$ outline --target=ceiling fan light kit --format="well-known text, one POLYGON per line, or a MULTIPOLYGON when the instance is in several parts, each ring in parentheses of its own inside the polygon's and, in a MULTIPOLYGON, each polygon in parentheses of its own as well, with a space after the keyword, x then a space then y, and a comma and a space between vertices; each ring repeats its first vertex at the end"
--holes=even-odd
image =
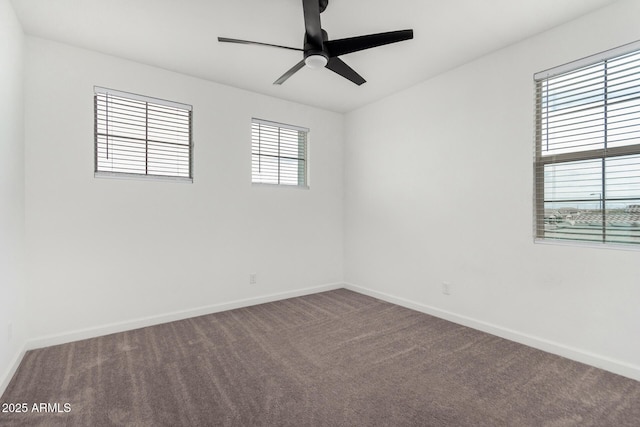
POLYGON ((310 55, 305 58, 305 65, 312 69, 317 69, 322 68, 326 66, 328 62, 328 58, 324 55, 320 54, 312 54, 314 55, 310 55))
POLYGON ((380 33, 335 40, 329 40, 326 32, 321 28, 320 13, 324 11, 328 5, 328 0, 302 0, 303 12, 305 25, 304 48, 302 49, 266 43, 221 37, 217 41, 222 42, 266 46, 303 52, 303 59, 286 72, 273 83, 278 85, 283 83, 294 74, 305 66, 313 69, 326 68, 358 85, 364 84, 366 80, 339 58, 339 56, 375 47, 411 39, 413 38, 413 29, 380 33))

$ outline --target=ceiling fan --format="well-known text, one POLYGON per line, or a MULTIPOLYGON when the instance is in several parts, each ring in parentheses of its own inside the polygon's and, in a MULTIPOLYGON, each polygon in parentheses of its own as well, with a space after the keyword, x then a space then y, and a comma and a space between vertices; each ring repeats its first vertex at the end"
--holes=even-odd
POLYGON ((413 38, 413 29, 373 34, 334 40, 328 40, 327 32, 321 28, 320 15, 326 8, 329 0, 302 0, 305 28, 304 45, 303 49, 266 43, 228 38, 224 37, 218 37, 218 42, 224 42, 266 46, 303 52, 303 59, 277 79, 274 84, 280 85, 306 65, 311 68, 320 68, 325 67, 358 85, 362 84, 367 81, 338 57, 338 56, 379 46, 411 39, 413 38))

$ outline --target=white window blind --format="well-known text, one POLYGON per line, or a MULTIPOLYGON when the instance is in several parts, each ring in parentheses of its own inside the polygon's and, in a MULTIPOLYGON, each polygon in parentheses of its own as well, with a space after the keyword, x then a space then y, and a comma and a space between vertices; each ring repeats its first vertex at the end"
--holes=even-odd
POLYGON ((635 245, 640 245, 640 42, 578 61, 552 70, 536 74, 536 131, 534 167, 535 171, 535 229, 537 239, 594 242, 635 245))
POLYGON ((294 126, 271 122, 253 118, 252 123, 252 182, 256 183, 301 186, 307 186, 307 141, 308 129, 294 126))
POLYGON ((94 87, 95 127, 95 175, 139 176, 168 177, 192 180, 192 106, 103 88, 94 87))

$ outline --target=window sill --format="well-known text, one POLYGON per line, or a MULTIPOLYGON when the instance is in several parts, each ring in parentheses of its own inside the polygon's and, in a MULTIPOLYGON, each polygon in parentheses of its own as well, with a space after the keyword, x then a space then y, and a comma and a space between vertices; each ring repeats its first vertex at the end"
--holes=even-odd
POLYGON ((117 179, 130 180, 155 181, 167 181, 181 183, 193 183, 193 178, 183 177, 179 177, 156 175, 147 175, 127 173, 115 172, 111 172, 97 171, 93 173, 95 178, 117 179))
POLYGON ((640 251, 640 245, 630 244, 607 243, 587 242, 576 241, 538 238, 534 237, 534 244, 551 245, 559 246, 578 247, 598 249, 617 250, 636 251, 640 251))
POLYGON ((253 182, 251 183, 252 187, 253 187, 282 188, 290 188, 304 190, 308 190, 311 188, 307 185, 296 185, 282 184, 260 183, 253 182))

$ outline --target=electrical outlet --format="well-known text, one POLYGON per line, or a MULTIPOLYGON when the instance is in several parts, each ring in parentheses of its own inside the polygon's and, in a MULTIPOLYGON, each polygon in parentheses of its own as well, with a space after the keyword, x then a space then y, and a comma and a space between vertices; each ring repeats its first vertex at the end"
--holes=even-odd
POLYGON ((251 273, 249 276, 249 284, 256 284, 257 282, 257 274, 255 273, 251 273))
POLYGON ((451 293, 451 284, 446 282, 442 283, 442 293, 445 295, 450 295, 451 293))

